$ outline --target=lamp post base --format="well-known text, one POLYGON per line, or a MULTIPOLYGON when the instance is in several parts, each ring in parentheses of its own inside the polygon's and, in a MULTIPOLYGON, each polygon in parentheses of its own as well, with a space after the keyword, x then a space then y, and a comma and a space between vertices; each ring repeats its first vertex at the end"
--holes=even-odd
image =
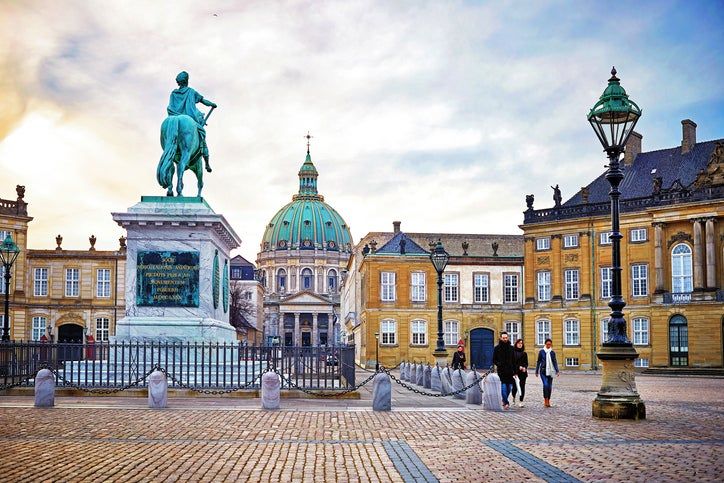
POLYGON ((439 351, 437 350, 433 352, 433 359, 434 357, 436 364, 441 368, 445 368, 448 364, 448 352, 445 350, 439 351))
POLYGON ((623 419, 638 420, 646 418, 645 405, 636 389, 635 380, 635 374, 633 362, 638 356, 634 348, 630 345, 603 345, 601 351, 597 354, 602 364, 602 383, 601 388, 592 404, 592 416, 601 419, 623 419))

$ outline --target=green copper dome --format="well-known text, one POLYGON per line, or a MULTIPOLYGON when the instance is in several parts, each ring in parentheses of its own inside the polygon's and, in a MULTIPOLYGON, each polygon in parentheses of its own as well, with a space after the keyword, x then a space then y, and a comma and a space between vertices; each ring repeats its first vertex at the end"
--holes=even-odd
POLYGON ((299 178, 299 193, 293 196, 292 202, 286 205, 275 214, 267 225, 263 237, 261 247, 262 251, 295 249, 324 249, 336 251, 351 251, 352 237, 348 226, 339 213, 324 201, 324 197, 318 193, 317 188, 318 173, 311 159, 309 150, 307 156, 298 174, 299 178))

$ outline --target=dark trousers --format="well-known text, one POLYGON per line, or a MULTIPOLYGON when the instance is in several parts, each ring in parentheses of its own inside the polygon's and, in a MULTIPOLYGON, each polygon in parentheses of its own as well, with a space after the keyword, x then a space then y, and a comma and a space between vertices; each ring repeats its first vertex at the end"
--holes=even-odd
POLYGON ((553 376, 547 376, 544 374, 540 375, 543 385, 543 391, 544 399, 550 399, 551 397, 553 381, 553 376))
MULTIPOLYGON (((519 383, 521 391, 520 392, 520 399, 521 403, 524 399, 525 395, 525 385, 527 378, 527 373, 521 373, 518 375, 519 379, 519 383)), ((512 395, 514 400, 517 394, 517 388, 515 384, 514 383, 512 390, 512 395)))

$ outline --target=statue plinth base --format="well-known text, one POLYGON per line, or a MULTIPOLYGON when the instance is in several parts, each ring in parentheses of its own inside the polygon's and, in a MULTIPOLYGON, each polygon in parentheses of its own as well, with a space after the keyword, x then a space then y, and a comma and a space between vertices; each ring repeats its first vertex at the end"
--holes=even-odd
POLYGON ((592 404, 592 416, 601 419, 623 419, 638 420, 646 418, 645 406, 636 389, 635 380, 635 373, 633 361, 639 356, 631 344, 626 345, 603 345, 597 355, 602 364, 602 383, 601 388, 592 404))
POLYGON ((434 357, 436 363, 441 369, 447 366, 449 363, 448 359, 449 353, 445 350, 439 351, 437 350, 433 352, 433 359, 434 357))

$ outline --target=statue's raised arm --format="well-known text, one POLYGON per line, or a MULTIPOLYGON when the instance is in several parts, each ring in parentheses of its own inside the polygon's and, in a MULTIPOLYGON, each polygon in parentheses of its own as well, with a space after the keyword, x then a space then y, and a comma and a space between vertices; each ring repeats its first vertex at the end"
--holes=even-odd
POLYGON ((183 71, 177 75, 176 80, 178 88, 173 90, 170 96, 167 112, 169 117, 163 122, 161 130, 161 143, 164 151, 157 169, 157 179, 160 185, 167 190, 167 196, 173 196, 173 185, 174 163, 178 165, 177 170, 177 185, 176 189, 178 196, 182 196, 183 184, 183 172, 187 169, 193 170, 197 177, 198 191, 200 197, 203 184, 203 174, 200 159, 203 158, 206 171, 211 172, 205 127, 207 118, 195 105, 199 103, 211 107, 209 114, 217 107, 215 103, 203 97, 199 92, 188 86, 189 76, 187 72, 183 71))

